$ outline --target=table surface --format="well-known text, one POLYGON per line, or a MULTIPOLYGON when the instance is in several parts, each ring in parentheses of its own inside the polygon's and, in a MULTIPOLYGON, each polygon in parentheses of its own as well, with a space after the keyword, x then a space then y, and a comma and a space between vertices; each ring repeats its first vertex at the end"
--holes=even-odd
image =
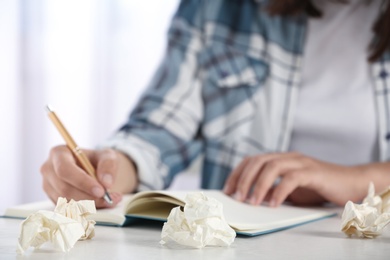
POLYGON ((162 224, 154 222, 145 223, 129 227, 118 227, 96 226, 95 236, 92 240, 78 241, 68 253, 57 252, 48 244, 39 250, 29 249, 24 257, 20 256, 16 253, 16 245, 20 230, 21 220, 16 219, 0 218, 0 259, 110 259, 187 259, 304 259, 390 259, 390 230, 385 231, 383 235, 374 239, 347 238, 340 230, 340 214, 335 217, 324 219, 281 231, 256 237, 237 237, 231 247, 206 247, 202 249, 183 248, 179 246, 167 247, 159 244, 162 224))

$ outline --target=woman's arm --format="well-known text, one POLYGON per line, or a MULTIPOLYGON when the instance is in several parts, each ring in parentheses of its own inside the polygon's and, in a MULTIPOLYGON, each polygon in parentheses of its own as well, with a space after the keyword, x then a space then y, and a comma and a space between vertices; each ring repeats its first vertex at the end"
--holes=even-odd
POLYGON ((385 189, 390 183, 390 163, 374 163, 365 165, 353 166, 342 166, 325 162, 297 153, 272 153, 274 154, 259 155, 247 158, 234 170, 225 183, 224 192, 230 195, 234 194, 236 199, 242 201, 248 200, 252 204, 259 204, 267 198, 270 202, 270 206, 277 206, 287 199, 296 204, 318 204, 325 201, 332 202, 338 205, 343 205, 349 200, 357 202, 363 199, 367 194, 369 182, 373 182, 378 191, 385 189))

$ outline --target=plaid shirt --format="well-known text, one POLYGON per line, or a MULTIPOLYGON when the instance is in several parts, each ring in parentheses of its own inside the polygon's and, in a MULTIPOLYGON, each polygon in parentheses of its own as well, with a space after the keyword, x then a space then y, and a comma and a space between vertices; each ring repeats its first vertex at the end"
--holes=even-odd
MULTIPOLYGON (((204 0, 183 0, 173 19, 168 35, 169 40, 166 55, 154 78, 125 125, 104 146, 117 149, 129 155, 137 165, 140 183, 139 190, 166 188, 176 174, 182 171, 200 154, 204 155, 202 175, 202 188, 220 189, 233 168, 246 156, 274 152, 284 152, 288 150, 292 129, 292 122, 297 94, 301 82, 300 73, 307 23, 307 16, 287 17, 269 16, 264 9, 267 1, 243 0, 204 0)), ((389 160, 390 156, 388 141, 390 140, 390 54, 386 53, 379 62, 372 64, 372 75, 379 126, 379 137, 381 161, 389 160)))

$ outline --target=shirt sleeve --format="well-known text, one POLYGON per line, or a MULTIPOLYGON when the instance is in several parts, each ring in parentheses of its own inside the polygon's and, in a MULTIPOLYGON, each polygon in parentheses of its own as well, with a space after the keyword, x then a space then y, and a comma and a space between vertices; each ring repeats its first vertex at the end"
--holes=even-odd
POLYGON ((199 133, 200 126, 203 116, 203 105, 201 95, 201 83, 197 59, 198 54, 202 47, 202 1, 192 0, 184 0, 180 4, 178 9, 172 20, 168 35, 168 43, 165 56, 150 84, 126 122, 114 136, 101 145, 104 147, 109 147, 121 151, 130 157, 137 166, 139 182, 138 190, 161 189, 168 187, 175 175, 186 168, 202 149, 202 143, 199 133))

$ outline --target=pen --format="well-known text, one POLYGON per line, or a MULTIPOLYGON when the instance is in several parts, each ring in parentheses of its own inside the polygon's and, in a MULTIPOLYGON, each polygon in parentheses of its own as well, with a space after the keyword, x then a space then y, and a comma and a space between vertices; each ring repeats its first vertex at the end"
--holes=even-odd
MULTIPOLYGON (((53 110, 51 109, 49 105, 46 105, 46 110, 48 114, 49 117, 61 135, 64 139, 68 147, 77 159, 81 165, 84 170, 91 176, 97 180, 95 169, 87 157, 75 142, 53 110)), ((103 197, 106 202, 110 204, 114 203, 106 189, 103 197)))

